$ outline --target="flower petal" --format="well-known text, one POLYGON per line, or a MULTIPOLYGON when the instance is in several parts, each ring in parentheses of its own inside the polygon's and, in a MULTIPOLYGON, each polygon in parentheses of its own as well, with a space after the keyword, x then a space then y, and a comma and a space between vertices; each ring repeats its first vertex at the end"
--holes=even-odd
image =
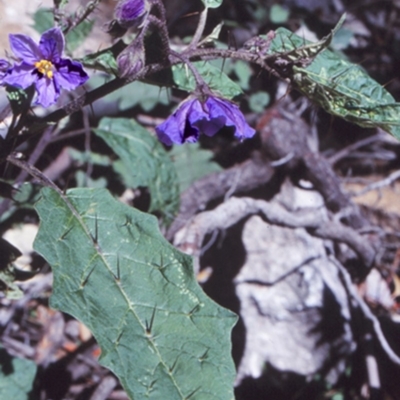
POLYGON ((25 63, 21 63, 14 66, 9 70, 7 72, 2 81, 3 84, 7 84, 13 86, 19 87, 24 89, 28 87, 34 83, 36 83, 39 77, 35 71, 34 67, 25 63))
POLYGON ((46 108, 50 106, 56 102, 60 94, 60 90, 55 81, 45 77, 43 77, 38 80, 36 84, 37 98, 36 103, 41 105, 46 108))
POLYGON ((56 69, 54 73, 54 78, 61 87, 67 90, 72 90, 81 85, 85 83, 89 78, 87 74, 84 70, 81 64, 78 62, 67 59, 62 59, 55 65, 56 69))
POLYGON ((224 116, 220 116, 219 118, 213 118, 209 120, 203 120, 196 123, 196 127, 198 127, 201 133, 202 133, 210 137, 214 136, 217 133, 225 126, 225 122, 226 120, 224 116))
POLYGON ((39 48, 37 45, 29 36, 21 34, 15 34, 17 35, 10 34, 9 37, 10 45, 11 49, 16 57, 20 58, 25 63, 33 65, 33 64, 41 59, 41 53, 39 48))
POLYGON ((7 73, 10 69, 11 65, 10 64, 7 60, 3 59, 0 59, 0 84, 2 84, 2 78, 7 75, 7 73))
POLYGON ((243 115, 238 107, 234 104, 228 101, 214 97, 209 97, 206 102, 206 106, 208 107, 210 117, 210 121, 216 121, 217 124, 221 122, 223 117, 225 120, 225 126, 233 126, 235 130, 235 136, 241 140, 246 138, 250 138, 255 135, 255 130, 248 125, 243 115))
POLYGON ((192 143, 197 141, 200 134, 199 129, 193 124, 200 119, 208 117, 203 110, 199 100, 190 97, 188 100, 184 101, 172 115, 168 119, 155 128, 160 141, 167 145, 172 145, 173 143, 182 144, 186 142, 190 142, 192 143))
POLYGON ((56 27, 48 30, 43 33, 40 40, 39 48, 44 59, 55 63, 59 62, 63 52, 65 43, 63 34, 60 28, 56 27))
POLYGON ((10 69, 11 66, 9 62, 8 61, 4 59, 0 59, 0 70, 1 72, 5 72, 10 69))

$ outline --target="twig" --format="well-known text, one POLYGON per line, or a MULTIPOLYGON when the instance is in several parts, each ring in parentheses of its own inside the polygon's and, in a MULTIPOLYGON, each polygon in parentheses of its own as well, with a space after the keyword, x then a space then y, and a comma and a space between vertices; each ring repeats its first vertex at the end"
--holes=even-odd
POLYGON ((93 170, 93 163, 90 159, 91 149, 91 129, 89 119, 89 115, 88 111, 86 108, 82 109, 83 117, 83 121, 85 132, 85 138, 84 142, 85 152, 85 156, 87 163, 87 165, 85 177, 85 183, 87 186, 87 182, 90 177, 91 177, 93 170))
POLYGON ((191 42, 187 48, 187 50, 189 50, 195 48, 199 42, 203 34, 206 23, 208 11, 208 10, 207 6, 200 15, 200 18, 198 23, 197 28, 191 42))
POLYGON ((68 21, 66 26, 63 30, 64 35, 65 35, 71 30, 75 28, 80 24, 87 19, 90 14, 95 10, 98 5, 102 0, 93 0, 88 3, 84 9, 76 14, 74 20, 70 22, 68 21))
POLYGON ((54 137, 51 139, 51 143, 57 142, 62 140, 69 139, 69 138, 84 134, 86 132, 86 128, 80 128, 82 129, 73 130, 61 135, 54 137))
POLYGON ((218 236, 219 232, 220 231, 216 230, 212 232, 212 235, 209 241, 201 248, 201 252, 200 255, 203 256, 212 246, 216 241, 218 236))
POLYGON ((239 183, 241 179, 241 175, 242 173, 241 169, 237 169, 236 174, 231 184, 231 186, 224 196, 224 201, 228 200, 237 189, 239 183))
POLYGON ((387 178, 372 183, 361 190, 352 195, 352 197, 355 197, 360 196, 368 192, 375 190, 377 190, 390 185, 395 181, 400 178, 400 170, 397 170, 389 175, 387 178))
POLYGON ((344 148, 336 153, 332 156, 327 158, 328 162, 332 165, 336 164, 337 162, 355 150, 380 140, 385 136, 380 132, 375 135, 366 138, 356 142, 344 148))
POLYGON ((13 153, 7 157, 7 161, 14 165, 15 165, 22 169, 30 175, 36 179, 44 186, 50 187, 57 191, 60 195, 64 196, 61 190, 49 179, 39 170, 25 161, 17 158, 13 153))
POLYGON ((333 256, 329 258, 335 263, 340 271, 347 289, 360 308, 366 318, 372 322, 373 328, 377 338, 383 349, 392 362, 396 364, 400 365, 400 358, 392 349, 386 339, 383 333, 379 322, 375 315, 373 314, 368 306, 360 296, 357 292, 352 282, 349 274, 346 270, 333 256))
POLYGON ((294 154, 292 151, 285 156, 277 160, 270 162, 270 165, 273 167, 277 167, 285 164, 294 158, 294 154))
POLYGON ((117 380, 112 376, 110 375, 103 378, 90 398, 90 400, 105 400, 109 398, 109 396, 116 386, 117 384, 117 380))

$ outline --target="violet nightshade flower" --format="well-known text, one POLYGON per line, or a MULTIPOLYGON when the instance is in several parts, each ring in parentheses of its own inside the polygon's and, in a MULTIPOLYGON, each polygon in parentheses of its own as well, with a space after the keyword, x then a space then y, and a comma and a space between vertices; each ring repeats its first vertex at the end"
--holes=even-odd
POLYGON ((56 102, 60 94, 61 88, 68 90, 72 90, 86 82, 88 78, 87 74, 80 63, 66 58, 62 58, 62 54, 64 49, 65 44, 63 34, 59 28, 51 28, 42 34, 38 45, 28 36, 21 34, 9 35, 10 46, 15 56, 19 58, 21 62, 16 64, 10 68, 2 79, 1 83, 26 89, 34 83, 37 93, 37 103, 45 107, 48 107, 56 102))
POLYGON ((142 22, 142 18, 147 12, 146 8, 147 5, 145 0, 121 0, 116 6, 114 15, 116 19, 120 26, 127 29, 137 26, 142 22))
POLYGON ((160 141, 167 145, 188 143, 192 143, 196 142, 202 133, 208 136, 214 136, 219 130, 225 126, 232 126, 234 129, 234 136, 241 140, 246 138, 250 138, 255 134, 255 130, 250 127, 245 120, 244 116, 236 105, 226 100, 211 96, 203 103, 197 98, 190 98, 184 101, 170 117, 156 128, 157 135, 160 141))

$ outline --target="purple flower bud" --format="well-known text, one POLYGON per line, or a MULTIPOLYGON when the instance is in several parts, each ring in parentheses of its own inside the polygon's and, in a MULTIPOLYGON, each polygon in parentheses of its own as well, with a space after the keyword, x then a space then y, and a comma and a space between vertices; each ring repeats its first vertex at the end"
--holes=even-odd
POLYGON ((147 5, 145 0, 121 0, 116 6, 114 14, 116 19, 120 26, 126 29, 138 26, 142 22, 144 17, 147 12, 147 5))
POLYGON ((199 99, 191 97, 181 103, 177 110, 169 118, 156 128, 157 135, 160 141, 167 145, 178 144, 182 144, 186 142, 193 143, 197 141, 201 133, 210 136, 214 136, 223 126, 232 126, 234 129, 234 136, 241 140, 246 138, 250 138, 255 134, 255 130, 250 127, 245 120, 243 115, 236 105, 226 100, 211 96, 202 104, 199 99))
POLYGON ((117 59, 118 71, 119 77, 124 78, 128 78, 134 76, 144 68, 145 64, 145 52, 142 38, 138 37, 128 46, 120 53, 117 59))

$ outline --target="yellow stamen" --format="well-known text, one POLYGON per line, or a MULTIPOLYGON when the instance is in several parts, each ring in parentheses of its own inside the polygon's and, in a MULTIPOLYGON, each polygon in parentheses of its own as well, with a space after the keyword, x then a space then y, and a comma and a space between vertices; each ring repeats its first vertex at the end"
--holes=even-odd
POLYGON ((40 73, 46 76, 51 79, 53 76, 53 65, 50 61, 46 60, 40 60, 34 64, 40 73))

